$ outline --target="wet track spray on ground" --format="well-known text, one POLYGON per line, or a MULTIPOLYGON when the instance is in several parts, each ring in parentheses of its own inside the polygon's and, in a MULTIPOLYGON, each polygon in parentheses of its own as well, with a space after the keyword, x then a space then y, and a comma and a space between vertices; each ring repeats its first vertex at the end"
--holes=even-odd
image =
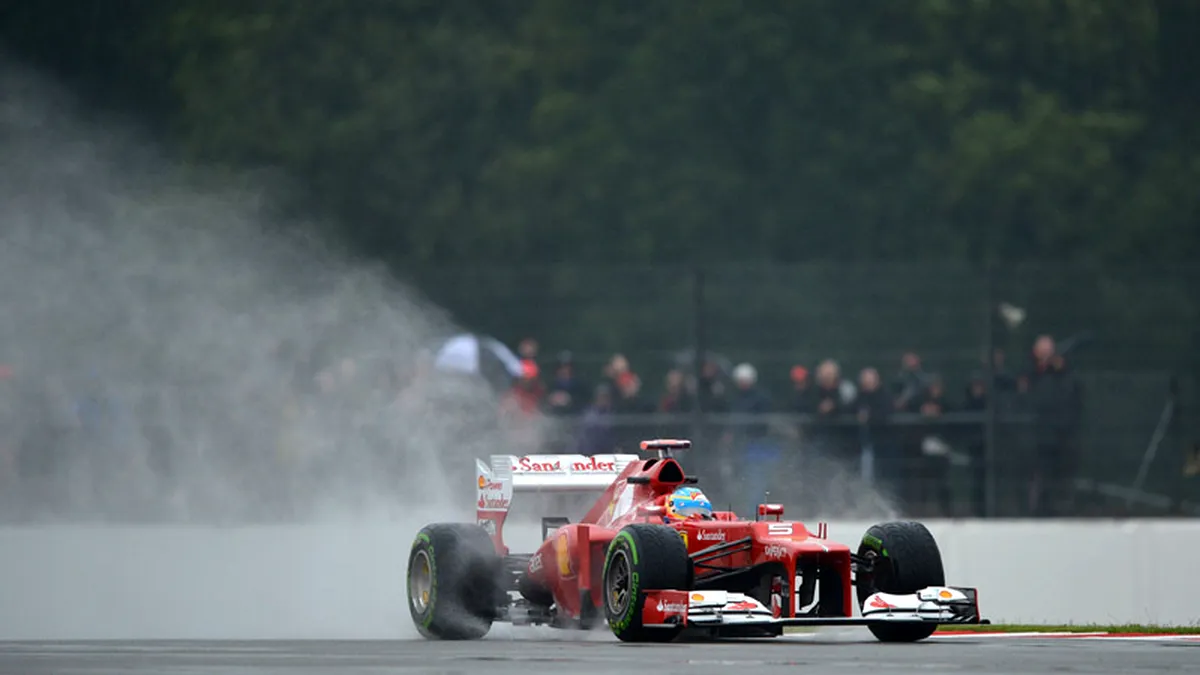
MULTIPOLYGON (((429 521, 473 518, 470 457, 510 451, 494 425, 495 394, 477 381, 432 379, 399 403, 378 395, 376 384, 455 328, 448 318, 374 264, 361 262, 310 236, 307 224, 278 216, 272 197, 287 189, 175 165, 130 131, 108 121, 85 120, 70 97, 38 77, 0 60, 0 308, 0 361, 14 366, 6 394, 9 465, 0 475, 0 507, 21 525, 5 528, 0 567, 0 639, 412 637, 404 599, 403 579, 408 540, 429 521), (72 405, 84 394, 113 404, 107 424, 82 429, 72 405), (275 521, 285 524, 269 550, 244 523, 275 521), (321 375, 303 368, 308 355, 321 354, 333 367, 321 375), (151 522, 141 532, 110 527, 117 521, 151 522), (311 390, 307 399, 293 396, 297 382, 311 390)), ((513 543, 525 549, 536 545, 538 502, 525 499, 513 525, 513 543)))

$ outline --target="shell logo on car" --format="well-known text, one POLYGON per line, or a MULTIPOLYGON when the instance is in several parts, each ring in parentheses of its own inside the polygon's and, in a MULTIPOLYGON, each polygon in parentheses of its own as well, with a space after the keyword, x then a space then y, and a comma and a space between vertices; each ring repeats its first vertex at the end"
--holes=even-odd
POLYGON ((564 533, 559 536, 556 543, 557 560, 559 569, 559 573, 561 577, 569 577, 571 573, 568 536, 564 533))

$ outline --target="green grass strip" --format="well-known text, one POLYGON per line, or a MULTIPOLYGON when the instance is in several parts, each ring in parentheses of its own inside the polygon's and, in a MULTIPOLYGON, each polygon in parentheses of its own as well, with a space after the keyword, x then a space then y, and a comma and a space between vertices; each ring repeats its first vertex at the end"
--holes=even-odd
POLYGON ((1200 634, 1200 625, 1182 626, 1169 626, 1136 624, 1114 625, 1079 624, 1047 625, 1023 624, 973 624, 967 625, 942 626, 939 630, 950 632, 968 631, 986 633, 1004 632, 1008 633, 1031 632, 1058 633, 1104 633, 1127 634, 1200 634))
MULTIPOLYGON (((1099 633, 1148 635, 1157 634, 1177 634, 1200 635, 1200 625, 1180 626, 1169 626, 1134 624, 1116 625, 1074 624, 1052 625, 1018 624, 970 624, 968 625, 947 625, 940 627, 938 631, 953 632, 1005 633, 1099 633)), ((793 626, 784 628, 786 634, 816 633, 822 631, 822 627, 793 626)))

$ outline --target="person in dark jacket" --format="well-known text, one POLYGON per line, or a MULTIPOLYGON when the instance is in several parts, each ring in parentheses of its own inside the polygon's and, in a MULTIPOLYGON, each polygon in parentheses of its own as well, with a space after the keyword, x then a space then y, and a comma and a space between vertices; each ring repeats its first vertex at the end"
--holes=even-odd
POLYGON ((1033 349, 1033 362, 1029 372, 1023 379, 1033 417, 1036 452, 1030 489, 1030 510, 1034 516, 1051 517, 1062 514, 1074 490, 1073 484, 1078 460, 1077 440, 1082 408, 1082 392, 1078 381, 1068 366, 1065 357, 1056 350, 1052 336, 1044 335, 1038 338, 1033 349))
POLYGON ((545 401, 545 408, 549 414, 560 416, 575 415, 580 413, 588 406, 588 387, 579 377, 576 372, 573 356, 568 350, 559 354, 556 362, 553 378, 548 385, 545 401))
POLYGON ((613 412, 613 394, 610 386, 605 383, 596 387, 592 403, 584 413, 581 421, 579 434, 573 452, 585 455, 612 453, 617 449, 618 439, 614 431, 611 419, 613 412))
POLYGON ((770 438, 768 422, 760 417, 772 412, 772 404, 768 395, 757 383, 757 371, 751 364, 742 363, 735 368, 733 374, 735 389, 730 398, 730 414, 739 416, 728 433, 727 440, 732 442, 734 452, 741 455, 747 496, 751 514, 762 500, 771 483, 770 479, 781 459, 781 452, 777 443, 770 438))
POLYGON ((883 388, 879 372, 874 368, 865 368, 860 372, 858 393, 851 406, 859 425, 860 459, 861 470, 864 481, 871 483, 875 482, 877 476, 887 476, 891 481, 903 475, 901 467, 897 465, 897 459, 888 444, 885 430, 892 406, 892 399, 883 388))

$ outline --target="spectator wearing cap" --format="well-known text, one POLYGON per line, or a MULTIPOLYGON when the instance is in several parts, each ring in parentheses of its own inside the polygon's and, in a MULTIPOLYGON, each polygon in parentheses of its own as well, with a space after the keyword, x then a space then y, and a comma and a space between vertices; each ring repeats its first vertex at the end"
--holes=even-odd
POLYGON ((577 376, 572 353, 568 351, 559 352, 555 365, 554 377, 547 389, 545 409, 550 415, 575 415, 580 413, 588 406, 588 389, 586 384, 577 376))
POLYGON ((507 441, 512 447, 519 448, 522 454, 537 452, 540 440, 536 417, 544 394, 544 386, 539 377, 539 368, 533 360, 523 360, 521 375, 514 383, 501 402, 499 423, 507 441))
POLYGON ((537 412, 545 393, 545 388, 540 378, 539 366, 532 360, 526 359, 521 362, 522 369, 521 375, 516 381, 510 391, 510 404, 517 410, 526 414, 533 414, 537 412))
POLYGON ((792 411, 798 414, 811 415, 816 411, 816 406, 813 388, 808 369, 802 365, 796 365, 791 369, 790 376, 792 384, 792 411))

